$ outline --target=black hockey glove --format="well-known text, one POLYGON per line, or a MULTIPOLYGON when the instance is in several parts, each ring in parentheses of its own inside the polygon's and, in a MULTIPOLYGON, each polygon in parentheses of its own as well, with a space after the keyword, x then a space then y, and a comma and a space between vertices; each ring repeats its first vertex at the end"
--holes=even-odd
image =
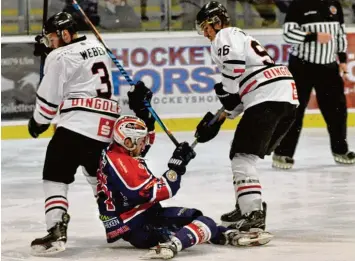
POLYGON ((221 83, 217 83, 214 87, 215 92, 219 99, 222 104, 227 111, 232 111, 237 105, 241 103, 241 100, 239 94, 237 93, 234 94, 226 92, 223 88, 223 84, 221 83))
POLYGON ((32 116, 28 123, 28 129, 29 133, 33 138, 37 138, 39 135, 40 134, 44 132, 49 128, 50 124, 39 124, 35 121, 33 117, 32 116))
POLYGON ((35 42, 34 49, 34 53, 33 51, 34 56, 40 56, 45 55, 45 56, 49 54, 52 50, 51 48, 45 47, 47 46, 43 43, 44 41, 44 36, 40 35, 37 35, 35 38, 36 44, 35 42))
POLYGON ((196 154, 195 152, 190 146, 187 142, 183 142, 179 144, 174 151, 172 156, 169 161, 168 164, 169 169, 173 170, 179 175, 184 175, 186 171, 186 167, 191 159, 195 158, 196 154))
POLYGON ((149 102, 149 104, 151 100, 153 95, 150 89, 145 86, 144 82, 140 81, 138 81, 134 86, 133 90, 128 91, 129 104, 129 108, 135 112, 137 115, 137 112, 146 108, 144 104, 144 102, 149 102))
POLYGON ((135 112, 136 116, 143 120, 145 123, 147 127, 149 132, 152 131, 156 130, 155 129, 154 122, 155 124, 155 119, 148 110, 147 108, 144 108, 135 112))
POLYGON ((195 135, 194 135, 198 142, 200 143, 204 143, 209 141, 213 139, 218 133, 222 124, 224 123, 225 119, 221 120, 222 121, 217 121, 209 126, 209 122, 212 120, 215 115, 210 112, 207 112, 203 119, 201 120, 196 129, 195 135))

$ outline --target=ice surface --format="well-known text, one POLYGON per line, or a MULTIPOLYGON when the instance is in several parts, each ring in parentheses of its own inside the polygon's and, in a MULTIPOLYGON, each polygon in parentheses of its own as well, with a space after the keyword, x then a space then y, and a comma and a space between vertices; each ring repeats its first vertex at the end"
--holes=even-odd
MULTIPOLYGON (((274 240, 264 247, 238 248, 209 245, 202 245, 191 248, 179 254, 175 260, 209 260, 302 261, 306 260, 337 261, 355 261, 355 166, 343 166, 335 164, 330 152, 328 135, 324 129, 305 129, 303 133, 295 158, 296 162, 294 169, 287 171, 277 171, 272 169, 270 156, 263 161, 259 161, 258 167, 263 188, 263 197, 268 203, 267 229, 275 235, 274 240)), ((90 188, 79 169, 75 181, 70 187, 68 199, 70 203, 69 212, 72 218, 69 225, 67 251, 52 258, 33 257, 29 253, 29 244, 34 238, 45 236, 44 203, 41 179, 41 173, 48 139, 33 140, 2 141, 2 170, 1 174, 2 196, 2 239, 2 260, 54 260, 58 261, 67 260, 124 261, 137 260, 146 250, 137 250, 122 241, 110 245, 106 243, 104 229, 98 218, 95 201, 90 188)), ((182 187, 177 196, 162 204, 169 207, 174 205, 199 208, 207 215, 218 221, 222 213, 232 210, 234 203, 234 195, 228 154, 233 132, 221 132, 217 138, 206 144, 199 144, 196 148, 197 156, 188 167, 188 171, 183 177, 182 187)), ((166 164, 173 150, 173 145, 166 135, 158 134, 155 144, 148 155, 148 164, 154 172, 160 175, 166 168, 166 164)), ((176 133, 177 140, 193 141, 193 133, 176 133)), ((355 129, 349 129, 348 136, 350 147, 355 150, 355 129)))

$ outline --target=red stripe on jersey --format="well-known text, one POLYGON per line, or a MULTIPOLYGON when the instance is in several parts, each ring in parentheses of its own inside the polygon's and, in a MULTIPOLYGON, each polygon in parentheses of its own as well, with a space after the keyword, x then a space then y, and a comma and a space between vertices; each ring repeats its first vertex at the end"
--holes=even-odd
POLYGON ((245 71, 245 69, 234 69, 234 71, 232 72, 237 73, 244 73, 245 71))
POLYGON ((254 80, 252 82, 248 84, 241 94, 240 97, 241 98, 246 94, 247 94, 249 90, 250 90, 252 86, 254 86, 257 82, 258 81, 254 80))
POLYGON ((120 217, 123 221, 124 223, 125 221, 125 220, 129 219, 135 216, 138 212, 143 210, 144 211, 146 210, 155 204, 155 203, 151 202, 153 203, 145 203, 141 205, 138 206, 140 207, 136 207, 126 212, 121 214, 120 217))
POLYGON ((262 188, 261 185, 249 185, 251 186, 246 186, 238 187, 237 192, 247 189, 254 188, 261 189, 262 188))
POLYGON ((51 111, 42 106, 40 106, 41 110, 42 110, 48 114, 51 115, 55 115, 56 113, 56 111, 51 111))
POLYGON ((193 223, 191 223, 186 226, 187 227, 194 231, 198 237, 197 240, 196 244, 197 244, 203 241, 203 237, 204 235, 202 229, 193 223))
POLYGON ((157 188, 156 192, 156 196, 155 201, 161 201, 170 198, 169 191, 167 187, 168 186, 170 186, 167 183, 166 185, 162 179, 157 185, 156 183, 157 188))
POLYGON ((62 200, 55 200, 57 201, 52 201, 46 204, 45 203, 45 208, 46 208, 53 204, 60 204, 65 205, 68 209, 68 203, 66 201, 62 200))

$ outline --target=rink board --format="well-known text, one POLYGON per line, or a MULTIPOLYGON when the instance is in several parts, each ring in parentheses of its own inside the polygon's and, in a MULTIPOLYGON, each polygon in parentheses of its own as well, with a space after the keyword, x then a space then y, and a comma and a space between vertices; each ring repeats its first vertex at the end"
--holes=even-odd
MULTIPOLYGON (((12 139, 24 139, 31 138, 28 132, 27 127, 27 122, 23 121, 19 121, 15 122, 3 122, 1 129, 1 140, 12 139)), ((202 117, 196 118, 183 118, 163 119, 164 124, 173 132, 188 131, 194 131, 197 125, 202 117)), ((322 128, 327 127, 321 114, 317 113, 310 113, 305 115, 304 122, 304 127, 309 128, 322 128)), ((234 120, 228 120, 223 124, 222 129, 225 130, 234 130, 236 126, 240 119, 240 117, 234 120)), ((355 127, 355 112, 352 111, 348 113, 348 127, 355 127)), ((53 125, 39 137, 44 138, 51 137, 53 134, 54 130, 53 125)), ((162 130, 156 122, 156 132, 162 132, 162 130)))

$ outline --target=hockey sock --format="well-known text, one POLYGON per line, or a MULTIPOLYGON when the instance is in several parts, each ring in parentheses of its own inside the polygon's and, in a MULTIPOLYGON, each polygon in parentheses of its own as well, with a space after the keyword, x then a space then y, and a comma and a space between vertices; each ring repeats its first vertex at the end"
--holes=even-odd
POLYGON ((44 180, 43 183, 45 198, 45 217, 46 221, 47 229, 48 230, 54 226, 57 222, 61 222, 63 213, 67 212, 68 208, 68 202, 67 198, 68 188, 68 184, 44 180))
POLYGON ((180 251, 183 249, 190 247, 194 245, 203 243, 208 241, 215 236, 218 230, 215 222, 211 218, 203 216, 200 216, 193 221, 189 224, 180 229, 171 240, 174 242, 177 247, 177 250, 180 251))
POLYGON ((257 174, 256 167, 255 167, 258 156, 254 155, 248 154, 237 153, 232 160, 232 169, 234 177, 234 184, 236 196, 236 199, 240 208, 242 215, 257 210, 261 210, 262 199, 261 198, 261 186, 257 174))

